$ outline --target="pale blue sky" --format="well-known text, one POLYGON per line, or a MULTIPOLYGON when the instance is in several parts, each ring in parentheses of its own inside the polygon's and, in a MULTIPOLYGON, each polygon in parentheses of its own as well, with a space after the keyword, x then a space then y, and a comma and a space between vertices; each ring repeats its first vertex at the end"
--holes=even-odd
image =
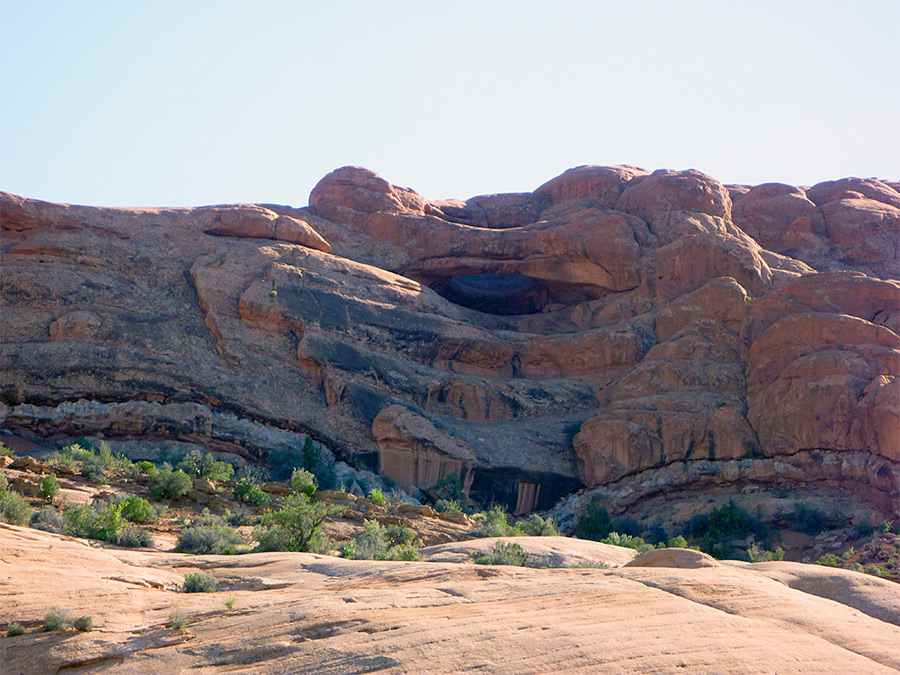
POLYGON ((0 0, 0 190, 48 200, 101 205, 190 205, 245 201, 305 205, 313 185, 330 170, 346 164, 363 165, 432 199, 531 189, 574 165, 628 163, 650 168, 697 168, 724 182, 806 184, 851 175, 900 179, 900 1, 593 1, 452 1, 193 2, 0 0))

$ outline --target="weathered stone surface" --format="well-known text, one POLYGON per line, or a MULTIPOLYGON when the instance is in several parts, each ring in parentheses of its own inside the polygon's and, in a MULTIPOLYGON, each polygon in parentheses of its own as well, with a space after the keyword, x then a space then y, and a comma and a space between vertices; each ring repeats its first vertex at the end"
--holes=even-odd
MULTIPOLYGON (((67 537, 0 523, 0 621, 21 621, 28 634, 0 639, 0 663, 11 673, 49 673, 104 668, 123 674, 201 672, 216 675, 238 671, 245 674, 346 672, 413 673, 491 672, 500 675, 523 673, 597 673, 599 664, 615 664, 614 671, 626 675, 650 672, 725 672, 741 675, 784 671, 787 663, 796 672, 830 675, 895 673, 900 666, 897 591, 893 582, 851 571, 797 563, 733 564, 694 568, 625 566, 608 569, 534 569, 433 562, 423 563, 348 560, 302 553, 264 553, 235 556, 205 556, 99 547, 67 537), (39 627, 50 606, 93 617, 93 632, 40 632, 39 627), (222 593, 178 593, 185 574, 199 569, 218 578, 222 593), (184 614, 184 630, 170 628, 170 614, 184 614), (227 598, 235 599, 234 610, 224 608, 227 598)), ((522 542, 538 560, 592 560, 633 555, 632 551, 585 541, 530 537, 522 542)))
POLYGON ((624 502, 646 493, 627 485, 657 475, 661 490, 678 490, 694 481, 733 485, 765 481, 776 465, 765 458, 809 462, 805 475, 791 463, 791 481, 833 484, 869 499, 890 518, 897 512, 898 410, 900 287, 897 274, 900 202, 893 182, 847 178, 806 189, 779 184, 726 187, 700 172, 587 166, 565 172, 531 192, 433 202, 358 166, 338 169, 321 180, 310 196, 310 206, 242 205, 179 209, 104 209, 42 202, 1 193, 4 341, 0 350, 0 425, 22 433, 53 438, 102 435, 113 443, 177 443, 258 459, 311 437, 330 455, 374 470, 379 454, 385 471, 423 489, 453 472, 462 473, 474 496, 516 508, 526 492, 545 507, 566 492, 585 484, 624 502), (731 472, 741 462, 752 462, 742 476, 731 472))

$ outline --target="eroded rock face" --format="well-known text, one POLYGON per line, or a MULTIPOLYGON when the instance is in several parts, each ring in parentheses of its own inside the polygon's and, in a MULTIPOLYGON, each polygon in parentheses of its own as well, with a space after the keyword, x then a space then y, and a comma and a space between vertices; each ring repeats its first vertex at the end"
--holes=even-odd
POLYGON ((774 183, 726 187, 701 172, 586 166, 569 170, 532 191, 435 202, 359 167, 343 167, 324 177, 311 193, 309 207, 242 205, 179 209, 111 209, 52 204, 1 193, 3 326, 0 424, 21 432, 54 437, 100 434, 124 440, 144 435, 194 443, 255 458, 279 446, 278 434, 311 435, 340 457, 386 473, 406 487, 424 487, 455 472, 474 496, 520 509, 545 508, 578 485, 604 489, 612 501, 640 498, 644 479, 668 491, 705 481, 720 484, 825 484, 862 495, 888 515, 897 513, 900 479, 900 283, 897 279, 900 201, 895 182, 849 178, 804 188, 774 183), (258 425, 247 441, 235 419, 258 425))

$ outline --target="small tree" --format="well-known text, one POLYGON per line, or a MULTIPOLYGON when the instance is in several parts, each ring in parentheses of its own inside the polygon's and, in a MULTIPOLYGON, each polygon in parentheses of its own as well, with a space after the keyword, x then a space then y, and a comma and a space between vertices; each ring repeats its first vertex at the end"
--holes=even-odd
POLYGON ((259 543, 258 550, 262 551, 273 550, 306 552, 312 550, 318 542, 322 524, 329 518, 342 512, 342 508, 325 502, 313 502, 304 492, 285 497, 281 509, 264 515, 260 525, 254 531, 254 536, 259 543))
POLYGON ((55 473, 51 473, 42 480, 41 487, 42 495, 45 500, 49 502, 58 494, 60 489, 56 474, 55 473))

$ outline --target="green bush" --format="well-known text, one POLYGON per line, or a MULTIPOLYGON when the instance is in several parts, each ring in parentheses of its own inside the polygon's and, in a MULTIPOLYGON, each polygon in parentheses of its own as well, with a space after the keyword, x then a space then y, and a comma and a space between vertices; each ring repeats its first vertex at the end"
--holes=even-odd
POLYGON ((216 577, 210 574, 202 572, 196 572, 185 575, 183 590, 187 593, 195 593, 202 592, 207 593, 216 591, 218 585, 218 581, 216 577))
POLYGON ((451 499, 439 499, 435 504, 435 510, 444 513, 450 512, 451 513, 462 513, 463 511, 462 507, 457 500, 451 499))
POLYGON ((600 506, 595 503, 590 505, 587 512, 580 517, 576 529, 576 535, 578 538, 587 539, 598 541, 609 535, 612 530, 612 521, 606 508, 600 506))
POLYGON ((66 531, 72 536, 115 542, 119 532, 127 526, 127 522, 121 515, 123 505, 106 502, 96 502, 92 505, 79 505, 71 506, 65 510, 63 514, 67 524, 66 531))
POLYGON ((288 480, 295 469, 300 468, 312 472, 316 477, 317 485, 323 489, 335 489, 338 485, 333 461, 329 461, 316 447, 311 437, 306 437, 302 448, 281 448, 269 453, 268 462, 272 478, 279 481, 288 480))
POLYGON ((93 626, 91 616, 86 615, 76 618, 72 623, 73 627, 77 630, 81 632, 88 632, 92 630, 93 626))
POLYGON ((602 539, 601 543, 609 544, 633 549, 642 552, 648 550, 653 547, 648 545, 642 538, 616 532, 611 532, 608 536, 602 539))
POLYGON ((4 443, 0 440, 0 456, 12 456, 13 454, 12 450, 4 443))
POLYGON ((150 477, 150 497, 156 501, 161 501, 164 499, 174 499, 185 496, 190 493, 193 483, 190 477, 184 472, 180 470, 173 471, 168 469, 161 469, 154 475, 150 477))
POLYGON ((254 529, 254 537, 259 543, 256 550, 263 551, 277 550, 286 551, 309 551, 318 549, 321 544, 321 527, 325 520, 343 512, 341 507, 323 502, 314 502, 304 493, 287 495, 280 510, 266 513, 262 518, 261 524, 254 529))
POLYGON ((816 564, 821 565, 833 567, 841 567, 841 559, 834 554, 830 553, 822 556, 816 561, 816 564))
POLYGON ((136 466, 139 473, 144 474, 151 476, 157 473, 157 466, 153 462, 147 461, 139 461, 136 466))
POLYGON ((201 554, 234 554, 246 548, 246 542, 234 529, 222 524, 197 524, 183 529, 179 535, 176 551, 184 553, 201 554))
POLYGON ((820 510, 797 502, 794 506, 794 511, 789 518, 792 522, 792 529, 813 536, 818 534, 828 529, 828 523, 827 518, 824 512, 820 510))
POLYGON ((168 626, 173 629, 178 630, 184 629, 187 625, 189 620, 186 614, 178 609, 169 614, 168 621, 168 626))
POLYGON ((438 499, 443 499, 449 501, 455 501, 459 503, 464 503, 466 499, 463 483, 457 473, 453 473, 439 480, 430 488, 430 492, 435 495, 438 499))
POLYGON ((12 490, 7 489, 0 492, 0 522, 5 522, 14 525, 27 525, 31 520, 33 511, 24 498, 18 493, 12 490))
POLYGON ((235 486, 234 493, 235 497, 238 501, 254 507, 264 507, 270 505, 271 501, 271 497, 256 484, 246 479, 241 481, 235 486))
POLYGON ((217 461, 213 455, 209 452, 204 455, 199 450, 193 449, 179 463, 176 468, 183 471, 188 475, 199 478, 202 477, 215 481, 223 482, 228 480, 232 476, 234 469, 232 465, 223 461, 217 461))
POLYGON ((33 528, 53 533, 62 534, 66 532, 66 519, 53 506, 47 505, 32 515, 30 526, 33 528))
POLYGON ((43 625, 43 630, 48 632, 64 630, 70 623, 69 617, 67 611, 58 607, 53 607, 46 613, 43 625))
POLYGON ((515 533, 524 536, 559 536, 559 532, 553 520, 549 518, 543 518, 537 514, 531 514, 527 518, 516 523, 513 529, 515 533))
POLYGON ((418 551, 414 547, 408 545, 396 546, 388 550, 387 560, 403 561, 412 562, 419 561, 421 557, 418 551))
POLYGON ((762 548, 755 543, 747 549, 747 554, 751 562, 760 562, 779 561, 783 560, 785 552, 783 548, 779 547, 772 551, 762 548))
POLYGON ((23 635, 27 632, 23 625, 17 622, 13 621, 8 624, 7 629, 7 637, 13 637, 23 635))
POLYGON ((529 556, 519 544, 512 542, 505 543, 501 541, 496 543, 490 553, 478 556, 474 560, 475 564, 490 565, 502 565, 525 566, 529 556))
POLYGON ((127 520, 134 523, 144 523, 153 520, 157 514, 156 509, 145 499, 135 495, 128 497, 121 502, 122 508, 121 515, 127 520))
POLYGON ((386 504, 386 500, 382 490, 379 488, 373 488, 369 493, 368 498, 375 503, 383 506, 386 504))
POLYGON ((145 529, 135 526, 129 526, 122 531, 117 533, 110 538, 110 542, 123 547, 142 548, 150 548, 153 544, 153 540, 151 534, 145 529))
POLYGON ((513 528, 510 527, 507 514, 501 506, 495 504, 486 512, 473 514, 473 518, 478 524, 475 530, 476 537, 491 537, 508 536, 514 534, 513 528))
POLYGON ((59 493, 60 488, 56 473, 51 473, 42 479, 41 488, 42 496, 47 501, 52 501, 55 496, 59 493))
POLYGON ((315 494, 317 488, 315 476, 310 471, 300 468, 296 468, 292 473, 290 480, 290 487, 291 491, 297 494, 301 494, 311 499, 315 494))
POLYGON ((5 492, 9 489, 9 483, 7 478, 4 473, 0 473, 0 493, 5 492))

